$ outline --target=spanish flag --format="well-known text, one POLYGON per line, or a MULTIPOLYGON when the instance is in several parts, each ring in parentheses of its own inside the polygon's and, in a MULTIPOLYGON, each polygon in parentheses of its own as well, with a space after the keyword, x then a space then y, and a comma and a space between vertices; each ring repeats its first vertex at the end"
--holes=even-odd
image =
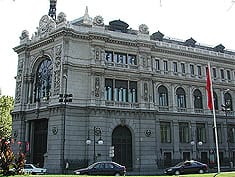
POLYGON ((212 88, 211 88, 212 86, 210 72, 210 66, 208 63, 208 67, 206 69, 206 87, 208 99, 208 107, 211 111, 213 109, 212 96, 212 88))

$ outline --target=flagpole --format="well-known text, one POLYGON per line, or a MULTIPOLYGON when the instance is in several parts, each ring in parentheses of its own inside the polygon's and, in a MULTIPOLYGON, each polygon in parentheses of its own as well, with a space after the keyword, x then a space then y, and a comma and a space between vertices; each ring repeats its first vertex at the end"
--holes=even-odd
POLYGON ((215 112, 214 101, 213 88, 212 84, 211 75, 210 67, 210 63, 208 61, 208 69, 210 81, 210 87, 211 85, 210 89, 212 101, 212 107, 214 120, 214 124, 215 140, 216 150, 217 162, 217 166, 218 170, 217 173, 220 173, 220 161, 219 154, 218 139, 217 127, 216 118, 215 112))

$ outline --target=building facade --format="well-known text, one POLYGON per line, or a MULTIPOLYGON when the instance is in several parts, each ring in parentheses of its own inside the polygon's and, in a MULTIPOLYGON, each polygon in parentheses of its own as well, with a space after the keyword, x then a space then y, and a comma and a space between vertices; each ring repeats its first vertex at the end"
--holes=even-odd
MULTIPOLYGON (((200 45, 193 38, 183 41, 167 38, 159 31, 150 35, 146 25, 140 25, 138 30, 131 29, 128 24, 120 20, 115 20, 105 25, 101 16, 97 16, 92 19, 86 9, 85 16, 68 22, 64 13, 58 14, 56 22, 46 14, 41 18, 36 32, 30 39, 28 33, 25 29, 20 36, 20 44, 13 49, 18 55, 18 69, 16 79, 16 87, 15 104, 13 114, 13 136, 16 141, 21 141, 27 156, 27 162, 38 164, 47 168, 49 173, 60 173, 67 169, 72 170, 93 162, 103 160, 112 160, 126 166, 127 170, 143 174, 156 173, 160 170, 179 161, 189 159, 196 159, 209 164, 216 164, 216 159, 214 135, 214 120, 212 112, 207 108, 206 77, 206 69, 210 61, 214 101, 217 125, 220 160, 222 165, 235 160, 235 121, 234 112, 235 98, 235 53, 224 49, 223 45, 212 47, 200 45)), ((19 144, 15 144, 13 149, 17 150, 19 144)))

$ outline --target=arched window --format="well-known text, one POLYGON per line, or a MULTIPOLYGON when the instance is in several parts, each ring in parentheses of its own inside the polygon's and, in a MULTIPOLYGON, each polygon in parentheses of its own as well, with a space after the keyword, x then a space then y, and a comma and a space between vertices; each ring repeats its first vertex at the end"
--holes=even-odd
POLYGON ((232 98, 231 94, 227 92, 227 93, 224 94, 224 102, 228 111, 233 111, 232 98))
POLYGON ((48 59, 43 60, 39 65, 36 74, 35 91, 35 101, 40 101, 42 99, 46 100, 49 99, 51 86, 52 80, 52 64, 51 60, 47 58, 48 59))
POLYGON ((166 87, 165 86, 161 86, 158 88, 159 98, 159 106, 168 106, 168 92, 166 87))
POLYGON ((197 89, 193 92, 194 100, 194 108, 197 109, 203 109, 202 95, 200 90, 198 89, 197 89))
POLYGON ((176 91, 177 99, 177 107, 180 108, 186 108, 186 97, 185 92, 183 88, 179 87, 179 89, 178 87, 176 91))
POLYGON ((213 91, 214 104, 215 111, 216 110, 218 110, 218 98, 216 93, 214 92, 213 91))

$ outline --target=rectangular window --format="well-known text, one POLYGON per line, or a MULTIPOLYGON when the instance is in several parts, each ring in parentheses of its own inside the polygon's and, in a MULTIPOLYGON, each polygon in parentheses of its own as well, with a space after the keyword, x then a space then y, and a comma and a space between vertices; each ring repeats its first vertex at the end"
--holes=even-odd
POLYGON ((213 78, 216 78, 217 76, 216 68, 212 68, 212 74, 213 78))
POLYGON ((179 95, 181 94, 177 95, 177 107, 180 108, 186 108, 186 104, 185 95, 179 95))
POLYGON ((155 66, 157 71, 161 70, 160 69, 160 63, 159 59, 155 59, 155 66))
POLYGON ((176 73, 178 72, 177 63, 178 62, 173 62, 173 72, 176 73))
POLYGON ((105 79, 105 100, 112 101, 113 99, 113 92, 112 94, 113 90, 113 80, 111 79, 105 79))
POLYGON ((225 79, 224 75, 224 71, 225 70, 221 69, 220 68, 221 78, 223 81, 225 79))
POLYGON ((182 74, 185 74, 185 63, 181 63, 181 70, 182 74))
POLYGON ((167 93, 161 92, 163 93, 159 93, 159 106, 168 106, 168 100, 167 93))
POLYGON ((130 81, 129 83, 128 98, 128 102, 135 103, 137 102, 137 82, 135 81, 130 81))
POLYGON ((163 68, 165 72, 168 71, 168 63, 165 59, 163 62, 163 67, 165 68, 163 68))
POLYGON ((114 62, 118 64, 127 64, 127 62, 126 57, 127 59, 126 54, 120 53, 114 53, 114 62))
POLYGON ((128 64, 133 65, 137 65, 137 62, 136 55, 134 55, 128 54, 128 64))
POLYGON ((180 143, 188 143, 189 141, 189 124, 184 122, 180 122, 179 125, 179 135, 180 143))
POLYGON ((160 125, 161 141, 161 143, 171 143, 171 131, 170 122, 161 122, 160 125))
POLYGON ((128 81, 122 80, 115 80, 114 95, 114 101, 125 102, 127 102, 127 93, 128 85, 128 81))
POLYGON ((198 76, 201 77, 202 73, 201 66, 197 66, 198 76))
POLYGON ((190 74, 192 75, 196 74, 194 72, 194 65, 192 64, 190 64, 190 74))
MULTIPOLYGON (((218 124, 217 127, 217 131, 218 143, 222 143, 222 129, 220 124, 218 124)), ((215 133, 213 130, 213 137, 215 143, 215 133)))
POLYGON ((135 81, 116 80, 111 79, 105 79, 105 100, 112 101, 125 102, 129 102, 133 103, 137 102, 137 82, 135 81))
POLYGON ((203 123, 198 123, 196 126, 196 132, 197 130, 196 134, 197 142, 201 142, 206 143, 206 131, 205 124, 203 123))
POLYGON ((105 51, 105 60, 108 62, 113 62, 113 52, 109 51, 105 51))
POLYGON ((227 139, 228 137, 228 142, 231 143, 235 143, 235 125, 229 125, 228 128, 228 136, 227 139))
POLYGON ((230 70, 227 70, 227 77, 228 81, 231 81, 231 75, 230 70))

